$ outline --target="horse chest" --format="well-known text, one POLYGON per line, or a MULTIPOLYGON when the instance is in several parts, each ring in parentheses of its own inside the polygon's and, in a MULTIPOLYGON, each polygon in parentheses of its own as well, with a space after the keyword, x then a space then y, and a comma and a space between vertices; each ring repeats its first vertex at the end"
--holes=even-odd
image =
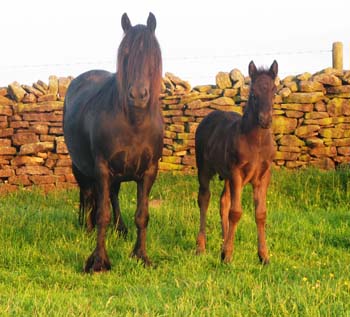
POLYGON ((141 177, 147 169, 158 160, 161 154, 160 148, 157 144, 162 140, 161 135, 158 137, 154 137, 150 134, 141 134, 139 133, 135 134, 128 132, 130 133, 122 133, 114 139, 109 158, 108 160, 111 173, 113 176, 118 177, 134 178, 141 177))
POLYGON ((146 148, 125 148, 127 149, 122 149, 116 152, 110 160, 109 164, 110 168, 111 174, 116 177, 124 177, 141 176, 149 167, 152 161, 152 153, 150 149, 146 148))

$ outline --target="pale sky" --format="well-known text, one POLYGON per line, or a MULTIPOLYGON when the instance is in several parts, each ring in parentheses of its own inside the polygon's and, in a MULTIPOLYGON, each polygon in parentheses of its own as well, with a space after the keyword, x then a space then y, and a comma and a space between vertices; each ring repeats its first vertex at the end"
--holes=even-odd
POLYGON ((246 76, 249 62, 253 59, 257 66, 270 66, 274 59, 278 60, 281 78, 291 74, 297 74, 307 71, 313 73, 332 65, 332 43, 338 41, 344 42, 344 69, 350 69, 350 2, 346 0, 296 0, 292 1, 274 0, 237 1, 231 0, 215 1, 123 0, 75 1, 62 0, 58 1, 40 0, 12 0, 1 3, 0 87, 15 81, 24 84, 31 84, 40 79, 47 82, 50 75, 65 76, 76 76, 85 71, 96 68, 115 71, 117 49, 123 35, 120 21, 122 13, 127 12, 132 24, 145 24, 150 11, 155 14, 157 21, 156 34, 162 50, 163 60, 163 73, 170 72, 190 82, 193 86, 199 84, 214 84, 216 74, 220 71, 230 71, 234 68, 239 68, 246 76))

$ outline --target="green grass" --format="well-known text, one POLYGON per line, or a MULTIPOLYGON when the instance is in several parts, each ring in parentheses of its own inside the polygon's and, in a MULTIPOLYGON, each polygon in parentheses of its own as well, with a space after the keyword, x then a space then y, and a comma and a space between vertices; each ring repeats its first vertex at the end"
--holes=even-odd
POLYGON ((122 212, 129 231, 127 238, 123 239, 110 229, 108 233, 107 248, 113 269, 107 273, 90 275, 82 273, 84 262, 95 246, 95 233, 89 235, 77 225, 78 194, 77 190, 52 192, 47 195, 35 190, 31 192, 23 190, 0 198, 0 316, 239 316, 350 316, 350 169, 324 172, 309 169, 295 172, 283 170, 274 172, 268 195, 267 239, 271 258, 271 264, 265 267, 259 264, 257 253, 255 220, 250 186, 245 188, 243 196, 244 212, 237 231, 233 261, 227 265, 220 262, 221 231, 218 206, 222 183, 218 180, 212 181, 212 198, 208 213, 207 252, 202 256, 195 256, 195 242, 199 224, 199 213, 196 200, 198 186, 195 176, 183 176, 163 174, 158 177, 152 191, 148 237, 148 254, 155 264, 155 268, 147 269, 129 256, 135 242, 136 230, 133 222, 135 207, 135 183, 123 184, 120 196, 122 212))

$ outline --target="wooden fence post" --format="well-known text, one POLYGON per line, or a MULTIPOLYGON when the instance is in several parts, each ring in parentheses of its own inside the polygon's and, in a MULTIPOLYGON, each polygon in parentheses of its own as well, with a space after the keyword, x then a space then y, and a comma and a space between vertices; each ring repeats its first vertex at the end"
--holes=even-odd
POLYGON ((333 44, 332 53, 332 57, 333 65, 332 67, 338 70, 343 70, 343 43, 341 42, 334 42, 333 44))

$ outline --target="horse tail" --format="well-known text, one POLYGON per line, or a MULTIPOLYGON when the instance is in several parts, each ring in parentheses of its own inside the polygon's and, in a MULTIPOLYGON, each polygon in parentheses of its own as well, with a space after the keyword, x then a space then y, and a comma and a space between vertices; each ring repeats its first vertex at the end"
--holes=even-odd
POLYGON ((93 180, 83 175, 76 166, 72 163, 72 170, 80 189, 80 200, 78 218, 78 223, 82 226, 86 223, 90 231, 95 225, 96 221, 96 214, 96 205, 97 207, 96 200, 96 186, 93 180))
POLYGON ((84 190, 80 189, 80 200, 79 211, 78 220, 80 225, 83 226, 85 222, 85 215, 92 206, 91 205, 91 200, 89 196, 84 190))
POLYGON ((94 188, 93 186, 91 187, 86 189, 80 189, 80 202, 78 220, 80 225, 82 226, 86 223, 88 230, 92 230, 96 223, 96 197, 94 188))

